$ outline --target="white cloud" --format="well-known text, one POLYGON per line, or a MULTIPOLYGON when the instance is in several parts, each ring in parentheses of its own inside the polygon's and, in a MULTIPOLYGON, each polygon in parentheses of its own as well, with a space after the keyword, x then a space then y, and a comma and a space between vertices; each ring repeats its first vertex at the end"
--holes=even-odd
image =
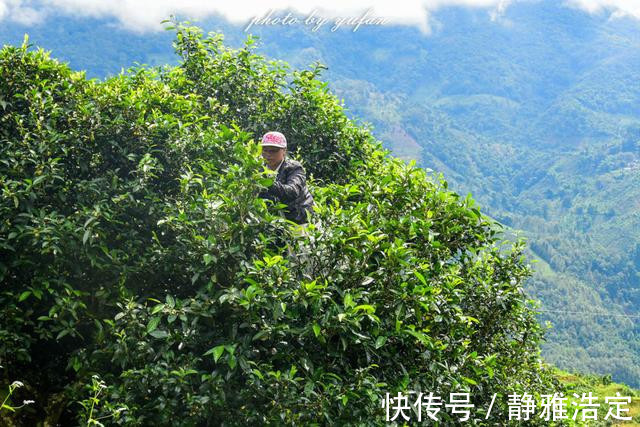
POLYGON ((42 12, 35 9, 21 0, 0 0, 0 21, 5 18, 9 18, 13 21, 21 23, 25 25, 31 25, 40 22, 44 15, 42 12))
POLYGON ((34 25, 39 23, 43 21, 46 15, 43 12, 27 6, 28 7, 21 7, 13 10, 12 12, 11 19, 15 21, 24 25, 34 25))
MULTIPOLYGON (((303 16, 307 16, 315 9, 318 16, 323 16, 332 20, 338 17, 361 17, 366 10, 371 9, 371 15, 382 18, 391 23, 417 26, 425 32, 429 31, 429 14, 445 6, 461 6, 487 9, 492 20, 499 20, 511 2, 520 0, 408 0, 391 2, 387 0, 354 0, 347 2, 343 0, 237 0, 233 1, 221 0, 0 0, 0 20, 8 19, 26 24, 35 24, 53 11, 73 16, 94 17, 112 17, 127 29, 142 32, 163 30, 160 21, 168 18, 171 14, 192 19, 201 19, 216 14, 222 15, 231 22, 246 26, 252 18, 266 16, 271 9, 277 12, 275 16, 284 16, 283 10, 289 9, 303 16)), ((566 0, 568 4, 595 13, 610 7, 614 16, 629 15, 640 18, 640 0, 566 0)))
POLYGON ((611 15, 613 18, 625 16, 629 16, 640 19, 640 0, 567 0, 567 4, 587 11, 590 13, 600 13, 604 11, 611 11, 611 15))
POLYGON ((504 15, 509 4, 510 4, 510 0, 501 0, 496 6, 490 13, 491 22, 492 21, 497 21, 501 20, 504 15))
MULTIPOLYGON (((408 0, 397 5, 383 0, 359 0, 348 2, 341 0, 304 0, 300 1, 282 0, 240 0, 223 2, 219 0, 117 0, 113 1, 97 0, 40 0, 46 7, 77 16, 112 16, 127 28, 140 31, 152 31, 161 29, 160 21, 167 18, 172 14, 195 19, 205 18, 214 14, 222 15, 231 22, 242 25, 248 24, 253 18, 266 16, 271 10, 275 12, 273 16, 284 16, 287 9, 306 17, 315 10, 317 16, 323 16, 328 18, 360 16, 368 9, 372 9, 372 14, 378 17, 386 18, 389 22, 426 27, 429 6, 439 6, 443 1, 408 0)), ((487 0, 479 0, 478 3, 487 3, 487 0)))

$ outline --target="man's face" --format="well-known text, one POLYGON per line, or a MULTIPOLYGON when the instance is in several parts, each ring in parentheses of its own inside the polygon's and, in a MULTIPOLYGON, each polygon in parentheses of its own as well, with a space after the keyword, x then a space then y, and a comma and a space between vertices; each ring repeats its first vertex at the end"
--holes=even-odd
POLYGON ((271 170, 275 170, 280 163, 284 158, 285 153, 285 149, 277 147, 269 146, 262 146, 262 155, 267 165, 271 170))

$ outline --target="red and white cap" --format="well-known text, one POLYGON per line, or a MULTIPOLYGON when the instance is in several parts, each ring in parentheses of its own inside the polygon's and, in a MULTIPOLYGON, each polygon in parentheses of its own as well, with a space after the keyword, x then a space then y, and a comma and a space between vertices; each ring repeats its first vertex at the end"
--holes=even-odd
POLYGON ((263 135, 261 145, 264 146, 270 146, 282 148, 287 148, 287 142, 285 137, 282 133, 274 131, 270 131, 263 135))

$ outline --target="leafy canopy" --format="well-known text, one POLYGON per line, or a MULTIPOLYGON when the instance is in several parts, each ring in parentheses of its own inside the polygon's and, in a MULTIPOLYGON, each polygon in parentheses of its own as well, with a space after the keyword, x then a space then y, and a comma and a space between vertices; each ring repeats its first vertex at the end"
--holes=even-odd
MULTIPOLYGON (((55 423, 109 417, 109 422, 129 425, 286 423, 380 424, 385 414, 380 404, 386 392, 431 391, 438 395, 469 391, 476 408, 471 415, 480 424, 493 394, 552 392, 554 387, 539 358, 542 333, 521 287, 530 274, 521 243, 502 243, 496 224, 481 214, 470 197, 462 198, 447 189, 446 181, 388 155, 367 129, 354 125, 319 77, 322 66, 298 72, 254 53, 254 40, 237 50, 225 47, 221 35, 203 36, 199 29, 176 23, 175 49, 183 61, 176 67, 152 68, 141 66, 105 81, 89 80, 40 51, 6 45, 0 53, 0 173, 2 189, 0 212, 0 358, 8 376, 19 371, 37 403, 16 416, 27 422, 45 419, 55 423), (292 154, 304 163, 317 206, 306 234, 297 233, 281 214, 283 206, 267 204, 257 193, 272 183, 274 176, 264 169, 256 141, 263 132, 275 129, 287 134, 292 154), (86 388, 97 395, 95 384, 106 384, 100 405, 87 404, 86 388)), ((493 411, 505 411, 506 398, 493 411)))

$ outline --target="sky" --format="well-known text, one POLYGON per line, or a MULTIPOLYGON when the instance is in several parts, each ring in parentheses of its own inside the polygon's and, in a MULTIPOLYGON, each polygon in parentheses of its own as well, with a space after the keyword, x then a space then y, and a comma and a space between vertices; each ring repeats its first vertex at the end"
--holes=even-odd
MULTIPOLYGON (((430 17, 433 12, 448 6, 457 6, 486 9, 493 20, 499 18, 513 2, 530 0, 403 0, 399 1, 377 0, 240 0, 231 1, 225 0, 0 0, 0 21, 12 21, 27 25, 38 25, 46 22, 47 17, 54 13, 77 17, 112 18, 119 22, 126 29, 140 33, 162 31, 164 27, 160 22, 173 14, 191 19, 203 19, 213 15, 221 15, 234 24, 250 26, 254 19, 283 18, 286 10, 294 10, 301 19, 311 15, 333 20, 337 18, 376 19, 389 23, 415 26, 428 33, 430 29, 430 17)), ((640 19, 640 0, 558 0, 570 7, 580 8, 590 13, 608 13, 612 18, 630 16, 640 19)))

